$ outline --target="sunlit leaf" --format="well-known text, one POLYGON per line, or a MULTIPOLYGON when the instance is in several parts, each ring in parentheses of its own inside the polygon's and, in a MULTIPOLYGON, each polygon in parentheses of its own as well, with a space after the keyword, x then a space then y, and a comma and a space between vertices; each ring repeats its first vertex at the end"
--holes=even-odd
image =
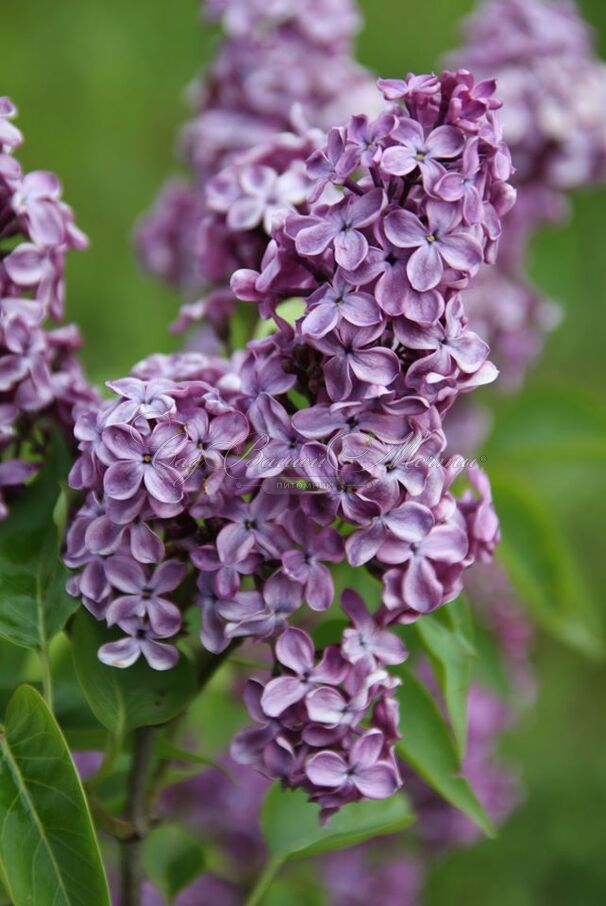
POLYGON ((110 901, 99 850, 83 789, 63 736, 42 698, 32 687, 22 686, 15 692, 7 710, 4 726, 0 731, 0 858, 4 880, 12 903, 17 906, 109 906, 110 901))

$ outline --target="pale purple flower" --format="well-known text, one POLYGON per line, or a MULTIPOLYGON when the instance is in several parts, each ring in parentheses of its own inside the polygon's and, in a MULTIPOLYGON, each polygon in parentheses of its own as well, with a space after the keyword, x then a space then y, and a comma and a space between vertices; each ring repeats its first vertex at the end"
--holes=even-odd
POLYGON ((368 251, 368 242, 362 230, 375 222, 386 204, 386 200, 383 190, 376 189, 358 197, 349 197, 309 218, 290 218, 287 222, 287 229, 296 229, 296 247, 300 254, 310 256, 320 255, 330 247, 334 247, 335 261, 346 270, 354 270, 361 263, 368 251))
POLYGON ((261 698, 261 706, 264 713, 270 717, 279 717, 286 709, 300 701, 316 686, 326 684, 338 685, 344 677, 347 668, 336 647, 331 646, 327 647, 319 664, 315 666, 314 646, 310 637, 303 631, 295 628, 287 628, 276 643, 276 657, 280 664, 290 670, 293 675, 284 675, 271 680, 266 685, 261 698))
POLYGON ((351 620, 353 627, 344 630, 341 650, 343 655, 350 663, 355 664, 361 660, 368 660, 371 670, 375 668, 377 662, 386 665, 393 665, 402 663, 407 658, 407 651, 401 640, 391 632, 380 627, 373 615, 369 613, 361 597, 350 589, 346 589, 342 595, 341 606, 351 620))
POLYGON ((288 532, 295 542, 300 545, 301 550, 295 549, 286 550, 282 555, 282 564, 285 573, 303 586, 306 601, 312 610, 322 611, 328 609, 332 603, 334 595, 334 585, 330 570, 323 561, 338 563, 342 561, 344 551, 343 540, 337 531, 331 527, 323 527, 316 531, 311 526, 308 521, 302 521, 297 515, 288 519, 288 532))
POLYGON ((148 436, 143 436, 134 426, 114 425, 106 428, 103 433, 104 444, 117 461, 108 468, 104 478, 104 488, 107 495, 119 501, 133 498, 143 483, 153 508, 155 503, 178 505, 183 497, 181 473, 172 465, 187 441, 182 426, 169 422, 156 426, 148 436))
POLYGON ((302 332, 315 339, 323 337, 337 326, 342 319, 357 327, 367 327, 377 325, 382 319, 382 313, 373 296, 369 293, 362 292, 352 287, 344 277, 341 271, 337 269, 333 282, 317 290, 308 300, 309 310, 302 324, 302 332))
POLYGON ((418 167, 421 173, 425 190, 432 191, 437 180, 447 172, 440 161, 448 160, 459 156, 464 148, 464 137, 460 130, 448 125, 439 126, 425 135, 422 125, 413 119, 402 119, 389 136, 399 143, 384 150, 380 164, 385 172, 393 175, 406 176, 418 167))
POLYGON ((478 240, 468 231, 460 230, 460 217, 456 209, 446 203, 429 200, 427 204, 427 226, 415 214, 406 210, 396 210, 387 215, 385 222, 385 233, 390 242, 399 247, 415 249, 407 264, 407 274, 414 289, 423 292, 436 287, 442 279, 445 264, 470 276, 477 271, 482 260, 482 251, 478 240))
POLYGON ((113 600, 107 611, 107 621, 109 625, 116 623, 121 624, 126 620, 132 618, 146 618, 153 633, 162 639, 176 634, 181 625, 181 614, 178 608, 163 595, 175 590, 184 578, 187 568, 176 560, 168 560, 157 566, 150 576, 137 561, 124 556, 116 556, 108 559, 105 564, 106 575, 112 586, 123 594, 113 600))
POLYGON ((101 661, 109 666, 121 668, 127 668, 134 665, 142 654, 148 663, 154 670, 163 671, 174 667, 179 657, 179 651, 172 645, 162 641, 163 636, 159 635, 137 619, 130 619, 119 622, 120 628, 127 632, 127 636, 117 641, 104 644, 99 650, 98 656, 101 661))
POLYGON ((341 791, 353 788, 365 798, 374 799, 386 799, 395 792, 399 785, 399 778, 394 763, 382 760, 383 736, 379 730, 371 730, 359 738, 352 747, 347 759, 335 752, 323 751, 311 756, 306 763, 306 774, 314 785, 341 791))

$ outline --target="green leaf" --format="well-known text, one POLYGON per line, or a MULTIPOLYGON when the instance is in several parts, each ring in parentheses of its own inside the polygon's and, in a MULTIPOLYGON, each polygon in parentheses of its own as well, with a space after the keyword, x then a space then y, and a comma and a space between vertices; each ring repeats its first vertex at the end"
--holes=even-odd
POLYGON ((7 711, 5 724, 0 733, 0 862, 10 898, 14 906, 104 906, 110 905, 109 894, 90 814, 81 784, 62 733, 41 697, 31 686, 21 686, 14 694, 7 711))
POLYGON ((502 540, 497 552, 521 598, 543 627, 561 640, 581 650, 584 654, 596 657, 603 655, 604 645, 600 632, 598 620, 583 579, 570 552, 570 548, 544 498, 528 483, 518 477, 499 472, 490 474, 496 508, 501 524, 502 540))
POLYGON ((64 452, 57 441, 50 449, 48 465, 22 492, 12 504, 9 518, 0 525, 0 635, 17 644, 45 649, 49 641, 65 624, 78 605, 77 601, 66 593, 65 586, 69 573, 60 560, 59 551, 61 540, 57 524, 53 518, 60 493, 60 481, 65 473, 64 452))
POLYGON ((407 667, 396 668, 404 680, 397 693, 401 710, 401 726, 403 737, 397 744, 398 753, 424 780, 444 798, 472 820, 489 836, 495 834, 491 823, 468 782, 461 773, 460 760, 447 724, 429 691, 407 667))
POLYGON ((144 849, 143 862, 146 875, 165 896, 169 903, 181 891, 190 885, 203 872, 205 864, 204 856, 200 841, 185 830, 175 825, 166 825, 153 830, 147 838, 144 849))
POLYGON ((345 806, 324 826, 320 825, 318 805, 309 802, 304 791, 285 791, 275 784, 266 794, 261 813, 261 825, 268 851, 268 864, 248 902, 248 906, 260 903, 282 864, 289 859, 312 855, 351 846, 371 838, 394 833, 410 825, 414 820, 407 798, 401 793, 383 801, 364 801, 345 806))
POLYGON ((71 633, 74 661, 79 682, 92 711, 99 721, 118 737, 136 727, 164 724, 183 711, 196 694, 197 688, 195 665, 182 654, 176 666, 169 671, 156 671, 150 668, 142 658, 132 667, 123 670, 105 665, 99 661, 97 653, 100 646, 116 638, 118 634, 108 630, 82 609, 74 619, 71 633))
MULTIPOLYGON (((432 666, 441 689, 453 730, 459 758, 464 756, 467 738, 467 700, 473 671, 475 652, 465 637, 458 631, 450 626, 444 624, 438 615, 429 615, 417 621, 414 626, 432 666)), ((458 605, 449 604, 445 611, 458 605)))
POLYGON ((531 388, 502 403, 498 410, 493 429, 483 449, 489 463, 503 462, 509 465, 513 462, 537 466, 546 462, 604 462, 606 458, 606 408, 602 400, 582 387, 551 387, 545 388, 531 388))

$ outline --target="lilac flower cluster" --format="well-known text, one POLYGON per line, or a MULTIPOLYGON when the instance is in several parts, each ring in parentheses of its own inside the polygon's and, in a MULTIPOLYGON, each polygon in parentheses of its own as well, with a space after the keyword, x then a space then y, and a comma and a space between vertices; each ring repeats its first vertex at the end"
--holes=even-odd
POLYGON ((305 181, 300 169, 314 139, 309 126, 324 128, 343 120, 354 110, 365 109, 376 97, 369 74, 352 59, 352 40, 360 24, 353 0, 324 0, 303 4, 285 0, 269 2, 206 2, 205 11, 208 19, 221 19, 225 35, 217 58, 197 90, 197 116, 182 130, 181 151, 193 174, 192 185, 171 181, 161 192, 154 209, 144 219, 138 231, 138 249, 144 265, 151 272, 181 287, 187 300, 177 330, 202 317, 211 320, 223 340, 235 299, 228 291, 229 276, 238 267, 257 267, 272 219, 285 205, 291 207, 305 198, 305 181))
MULTIPOLYGON (((22 134, 12 122, 17 110, 8 98, 0 98, 0 445, 3 455, 0 465, 0 490, 17 488, 38 471, 52 425, 59 424, 70 436, 75 412, 95 401, 96 396, 86 382, 74 353, 80 347, 80 336, 75 326, 69 325, 49 329, 43 325, 47 317, 56 322, 62 320, 64 305, 64 261, 68 250, 86 248, 86 239, 75 225, 72 211, 61 199, 61 186, 56 176, 46 171, 24 173, 13 154, 22 142, 22 134)), ((0 519, 8 515, 8 506, 0 493, 0 519)))
POLYGON ((504 241, 500 248, 497 267, 481 274, 464 298, 472 325, 488 340, 503 374, 502 388, 516 389, 530 364, 539 356, 546 334, 559 322, 559 309, 529 282, 526 272, 527 247, 534 231, 545 222, 563 221, 567 212, 566 192, 604 179, 606 175, 606 66, 596 57, 592 33, 572 3, 547 0, 489 0, 467 21, 465 44, 453 57, 459 65, 469 66, 476 73, 496 76, 504 105, 502 116, 504 135, 510 147, 516 171, 514 181, 519 194, 516 206, 507 218, 504 241))
MULTIPOLYGON (((262 727, 239 736, 233 753, 292 786, 303 786, 327 814, 354 798, 389 796, 401 783, 392 752, 398 733, 393 679, 385 668, 406 655, 389 625, 414 620, 458 596, 464 570, 477 559, 489 559, 499 536, 487 479, 479 469, 469 473, 472 490, 458 500, 450 490, 464 463, 444 458, 443 416, 458 396, 495 377, 485 342, 468 329, 459 291, 494 252, 502 215, 512 203, 509 157, 495 118, 493 88, 462 71, 381 84, 389 109, 372 123, 357 115, 344 127, 333 129, 308 160, 307 212, 274 218, 260 272, 241 269, 232 280, 236 295, 257 303, 261 317, 274 319, 276 331, 225 361, 198 353, 154 357, 138 366, 131 377, 108 383, 118 398, 81 417, 75 427, 81 454, 71 473, 71 484, 89 495, 69 530, 66 561, 77 571, 69 586, 96 617, 120 628, 124 636, 101 647, 101 660, 125 668, 143 655, 155 669, 169 669, 179 657, 176 642, 195 579, 202 621, 201 643, 216 654, 242 638, 275 642, 276 674, 265 687, 252 682, 246 696, 262 727), (324 611, 333 603, 334 587, 329 565, 346 560, 353 566, 365 566, 382 581, 382 603, 370 614, 352 592, 342 602, 351 622, 340 643, 317 655, 307 634, 286 626, 305 600, 311 610, 324 611), (305 312, 292 326, 281 318, 281 302, 294 295, 305 299, 305 312)), ((225 215, 259 218, 264 206, 234 201, 225 215)))
POLYGON ((232 743, 232 757, 240 763, 254 765, 259 771, 292 787, 301 787, 321 806, 323 816, 327 817, 343 805, 363 798, 382 799, 391 795, 401 784, 393 750, 398 733, 399 711, 393 692, 399 682, 387 673, 384 666, 402 663, 406 657, 405 647, 397 637, 383 628, 380 615, 370 615, 359 595, 348 589, 343 595, 342 606, 353 624, 345 632, 340 646, 327 646, 317 664, 312 639, 302 630, 290 627, 279 637, 275 649, 277 666, 281 673, 264 684, 250 679, 244 695, 250 714, 261 726, 240 731, 232 743))

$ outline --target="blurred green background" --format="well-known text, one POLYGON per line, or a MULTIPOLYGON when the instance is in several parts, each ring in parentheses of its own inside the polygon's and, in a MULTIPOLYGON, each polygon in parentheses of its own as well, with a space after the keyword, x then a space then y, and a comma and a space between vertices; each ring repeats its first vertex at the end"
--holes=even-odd
MULTIPOLYGON (((2 0, 0 93, 10 95, 20 108, 19 124, 27 138, 20 156, 26 167, 54 169, 64 181, 66 197, 92 241, 90 252, 71 256, 68 272, 68 316, 81 324, 86 343, 84 358, 92 377, 99 381, 124 374, 136 360, 153 351, 169 351, 176 343, 165 330, 178 305, 177 296, 140 272, 131 250, 130 233, 135 218, 150 204, 160 183, 176 166, 173 153, 178 125, 188 116, 183 89, 207 59, 213 35, 199 27, 197 0, 52 0, 2 0)), ((477 906, 602 906, 606 901, 606 676, 603 664, 589 662, 550 639, 538 638, 536 656, 540 698, 518 734, 507 742, 506 750, 521 763, 528 799, 495 840, 448 856, 436 869, 427 887, 426 906, 467 903, 477 906)), ((584 386, 603 398, 605 386, 606 256, 603 251, 606 191, 597 190, 574 199, 572 218, 566 227, 543 232, 532 251, 532 273, 537 282, 564 306, 566 320, 548 342, 542 363, 530 376, 528 385, 584 386)), ((433 69, 442 53, 457 44, 457 22, 473 5, 467 0, 434 0, 426 5, 398 0, 363 0, 367 26, 360 42, 360 59, 385 76, 433 69)), ((544 491, 581 564, 583 576, 597 601, 603 603, 606 574, 603 520, 606 483, 599 464, 557 465, 536 461, 526 475, 544 491)), ((602 0, 584 0, 582 10, 595 27, 603 56, 606 51, 606 3, 602 0)))

